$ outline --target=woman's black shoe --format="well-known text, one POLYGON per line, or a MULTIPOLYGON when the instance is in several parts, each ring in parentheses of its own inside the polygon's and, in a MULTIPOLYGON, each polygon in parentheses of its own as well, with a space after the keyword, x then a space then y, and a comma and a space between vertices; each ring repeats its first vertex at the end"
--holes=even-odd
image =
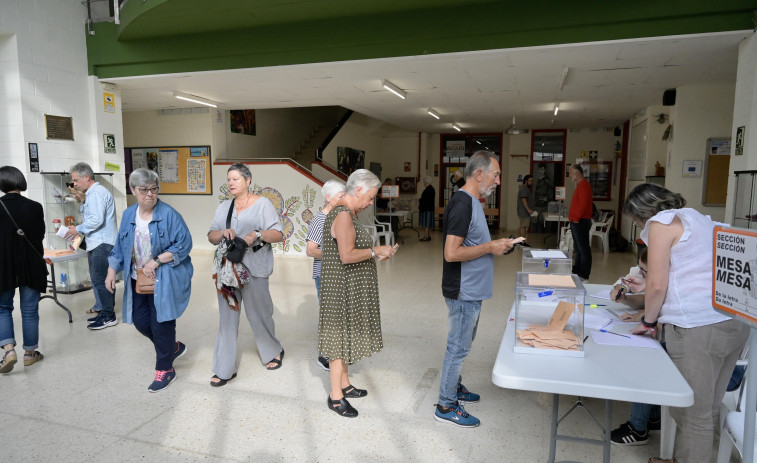
POLYGON ((347 387, 342 389, 344 396, 350 398, 361 398, 367 396, 368 394, 367 390, 355 388, 352 384, 347 387))
POLYGON ((327 404, 328 408, 334 411, 340 415, 346 417, 352 418, 358 416, 358 411, 350 405, 350 403, 344 398, 337 400, 332 400, 329 395, 327 398, 327 404))

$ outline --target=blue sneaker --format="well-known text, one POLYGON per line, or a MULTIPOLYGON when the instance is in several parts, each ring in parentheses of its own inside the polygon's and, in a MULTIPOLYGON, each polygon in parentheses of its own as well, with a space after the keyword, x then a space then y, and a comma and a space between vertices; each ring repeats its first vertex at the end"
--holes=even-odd
POLYGON ((462 383, 458 385, 457 396, 458 401, 461 401, 467 403, 475 403, 480 401, 480 395, 468 391, 466 387, 462 383))
POLYGON ((176 377, 176 373, 173 368, 170 370, 156 370, 155 375, 155 379, 152 383, 148 388, 148 392, 158 392, 166 388, 176 377))
POLYGON ((174 361, 185 354, 187 352, 187 348, 186 345, 178 341, 177 341, 176 345, 176 349, 174 353, 174 361))
POLYGON ((115 315, 109 317, 101 314, 96 317, 97 318, 86 327, 92 330, 99 330, 104 329, 108 327, 117 325, 118 321, 115 315))
POLYGON ((473 427, 477 427, 480 423, 479 419, 469 414, 464 410, 463 406, 457 403, 452 407, 443 407, 437 403, 435 413, 435 420, 442 422, 448 422, 456 426, 468 428, 473 427))

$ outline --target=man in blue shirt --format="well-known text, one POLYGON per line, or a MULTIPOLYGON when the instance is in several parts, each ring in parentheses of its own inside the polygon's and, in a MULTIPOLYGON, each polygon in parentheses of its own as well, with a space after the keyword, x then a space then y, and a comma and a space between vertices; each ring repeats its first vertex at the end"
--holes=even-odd
POLYGON ((500 239, 492 241, 481 201, 493 192, 500 183, 501 170, 495 155, 488 151, 478 151, 469 158, 465 168, 465 185, 452 196, 445 209, 443 224, 444 237, 442 290, 449 310, 448 320, 450 329, 441 373, 439 397, 435 412, 435 419, 462 427, 476 427, 481 421, 466 412, 460 402, 479 402, 480 396, 467 390, 462 384, 460 374, 463 362, 469 352, 476 333, 482 301, 493 296, 493 256, 506 254, 520 239, 500 239))
POLYGON ((97 304, 101 307, 99 314, 89 320, 88 329, 99 330, 118 324, 114 311, 115 293, 110 293, 106 288, 105 283, 108 267, 108 258, 116 241, 117 232, 114 199, 111 193, 94 179, 94 172, 88 164, 81 162, 74 165, 70 170, 73 184, 75 188, 85 193, 85 201, 80 207, 82 223, 75 226, 70 226, 65 238, 73 239, 80 234, 86 236, 86 242, 90 275, 97 304))

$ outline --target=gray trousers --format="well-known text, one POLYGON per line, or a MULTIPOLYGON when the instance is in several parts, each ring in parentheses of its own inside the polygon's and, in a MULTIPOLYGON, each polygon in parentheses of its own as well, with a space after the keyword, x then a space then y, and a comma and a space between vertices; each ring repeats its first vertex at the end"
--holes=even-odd
MULTIPOLYGON (((273 319, 273 305, 269 290, 269 279, 253 277, 237 294, 241 293, 241 301, 248 320, 252 329, 261 361, 265 364, 280 354, 282 347, 275 335, 275 325, 273 319)), ((222 379, 229 379, 237 371, 237 341, 240 312, 231 309, 222 297, 218 295, 220 322, 215 348, 212 369, 213 373, 222 379)))
MULTIPOLYGON (((678 426, 675 441, 675 457, 679 463, 711 462, 715 430, 719 424, 718 418, 720 405, 736 362, 746 343, 749 335, 748 326, 735 320, 729 320, 715 324, 693 328, 683 328, 669 324, 664 324, 664 334, 669 356, 694 392, 694 405, 686 408, 671 408, 670 412, 678 426)), ((652 381, 655 373, 650 372, 652 381)))

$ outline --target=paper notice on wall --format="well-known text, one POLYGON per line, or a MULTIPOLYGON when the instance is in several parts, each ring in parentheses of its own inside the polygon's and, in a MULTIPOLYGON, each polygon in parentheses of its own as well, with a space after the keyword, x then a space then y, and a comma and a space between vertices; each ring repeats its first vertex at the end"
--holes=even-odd
POLYGON ((131 149, 131 156, 132 166, 131 164, 132 171, 141 168, 147 168, 147 163, 145 153, 144 151, 137 149, 131 149))
POLYGON ((206 178, 206 159, 190 159, 187 160, 187 188, 188 192, 205 192, 207 187, 206 178))
POLYGON ((158 169, 161 183, 179 183, 178 153, 178 150, 159 150, 160 154, 158 158, 159 170, 158 169))

